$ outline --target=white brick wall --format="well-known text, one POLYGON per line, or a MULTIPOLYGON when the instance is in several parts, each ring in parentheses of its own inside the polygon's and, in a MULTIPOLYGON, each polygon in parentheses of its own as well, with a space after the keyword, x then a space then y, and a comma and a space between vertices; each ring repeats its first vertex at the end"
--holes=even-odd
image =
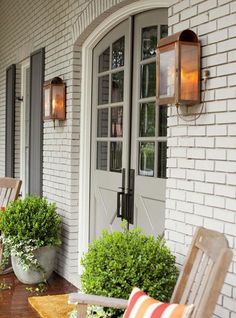
MULTIPOLYGON (((234 252, 234 257, 215 312, 215 317, 228 318, 236 318, 236 302, 235 298, 236 290, 236 190, 236 141, 235 137, 236 131, 236 118, 235 114, 236 104, 236 81, 235 77, 236 69, 235 63, 236 59, 236 18, 235 13, 236 1, 204 0, 177 1, 169 11, 169 20, 170 34, 189 26, 199 35, 202 45, 202 67, 210 70, 210 78, 207 84, 206 104, 202 116, 194 122, 187 124, 177 116, 174 106, 169 109, 168 151, 170 158, 168 162, 176 162, 174 168, 168 164, 168 172, 166 216, 166 235, 169 245, 176 255, 178 263, 182 264, 196 225, 205 226, 225 233, 234 252), (181 191, 178 197, 176 191, 181 191)), ((191 111, 196 112, 200 110, 200 106, 195 106, 191 111)))
MULTIPOLYGON (((49 200, 57 202, 58 212, 63 216, 63 244, 59 251, 58 264, 58 271, 70 280, 77 271, 77 256, 78 218, 79 162, 79 121, 80 115, 78 106, 79 102, 79 84, 75 82, 79 77, 79 53, 76 57, 77 63, 77 70, 73 72, 73 54, 72 25, 83 8, 84 1, 69 0, 65 1, 26 1, 10 1, 0 1, 0 37, 1 41, 0 78, 0 174, 4 176, 5 105, 5 69, 12 63, 17 63, 17 77, 16 94, 20 97, 20 63, 34 51, 45 46, 46 57, 45 62, 45 81, 55 76, 60 76, 65 80, 67 87, 67 117, 66 121, 56 125, 55 131, 52 122, 45 122, 44 127, 43 158, 43 195, 47 196, 49 200)), ((16 178, 20 176, 20 103, 16 102, 15 154, 16 158, 15 171, 16 178)))
MULTIPOLYGON (((1 0, 0 5, 0 37, 1 41, 0 52, 0 175, 4 175, 5 163, 5 69, 13 63, 17 63, 17 85, 16 89, 18 96, 20 92, 20 63, 30 56, 32 52, 45 46, 45 81, 59 75, 66 83, 67 88, 66 105, 66 121, 57 123, 54 130, 52 121, 45 122, 43 133, 43 195, 48 197, 50 201, 56 202, 59 212, 63 219, 63 244, 59 251, 57 266, 58 271, 67 279, 77 284, 78 260, 78 204, 79 192, 80 110, 81 49, 80 45, 86 37, 104 17, 123 5, 137 0, 55 0, 51 1, 23 0, 1 0)), ((20 103, 16 103, 16 127, 15 152, 16 162, 15 167, 16 177, 20 177, 20 103)))
MULTIPOLYGON (((168 174, 166 208, 166 235, 169 245, 177 256, 177 260, 181 265, 185 259, 186 248, 190 242, 196 225, 201 225, 222 231, 227 235, 231 248, 236 249, 236 221, 235 194, 236 178, 235 172, 236 126, 236 32, 236 1, 208 0, 178 0, 169 10, 169 24, 171 33, 190 27, 199 34, 202 43, 203 67, 209 68, 211 75, 208 85, 204 114, 195 122, 187 124, 178 117, 174 108, 169 108, 168 133, 168 174)), ((46 52, 45 71, 45 80, 60 75, 67 83, 67 121, 57 124, 55 131, 52 122, 45 122, 44 127, 43 164, 43 191, 49 200, 57 202, 59 212, 63 217, 63 243, 58 260, 58 271, 72 282, 77 271, 78 203, 79 179, 79 164, 80 78, 80 43, 98 22, 91 24, 98 15, 101 19, 117 5, 133 1, 112 0, 86 1, 87 0, 20 1, 2 0, 0 4, 0 125, 0 175, 4 175, 5 105, 5 70, 11 63, 19 63, 40 47, 45 47, 46 52), (73 42, 82 34, 77 47, 73 42)), ((236 297, 236 262, 235 256, 216 309, 216 317, 236 318, 236 307, 234 298, 236 297)), ((16 116, 17 120, 16 131, 16 174, 19 175, 19 129, 20 111, 17 105, 16 116)), ((193 107, 195 113, 200 107, 193 107)), ((17 82, 19 90, 20 76, 17 82)))

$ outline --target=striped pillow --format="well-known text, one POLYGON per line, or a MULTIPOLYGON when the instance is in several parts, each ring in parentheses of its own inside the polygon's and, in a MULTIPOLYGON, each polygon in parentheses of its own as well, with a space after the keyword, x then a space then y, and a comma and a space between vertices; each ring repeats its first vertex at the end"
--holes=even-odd
POLYGON ((194 305, 170 304, 161 302, 152 298, 148 296, 141 290, 135 287, 132 292, 129 298, 127 308, 124 314, 123 318, 190 318, 194 305))

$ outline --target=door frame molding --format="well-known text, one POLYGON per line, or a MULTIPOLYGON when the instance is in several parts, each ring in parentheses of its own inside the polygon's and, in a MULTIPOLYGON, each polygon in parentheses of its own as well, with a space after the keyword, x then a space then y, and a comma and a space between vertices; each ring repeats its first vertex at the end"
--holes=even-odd
POLYGON ((80 160, 79 189, 79 212, 78 255, 78 272, 80 276, 82 272, 82 267, 80 264, 80 260, 84 252, 86 252, 88 248, 89 236, 89 218, 90 196, 90 161, 91 149, 90 145, 91 131, 91 117, 92 87, 92 57, 93 49, 100 40, 115 26, 132 15, 148 10, 162 8, 168 8, 173 2, 173 0, 140 0, 123 7, 110 15, 100 24, 92 32, 83 43, 82 48, 81 88, 80 131, 80 160))

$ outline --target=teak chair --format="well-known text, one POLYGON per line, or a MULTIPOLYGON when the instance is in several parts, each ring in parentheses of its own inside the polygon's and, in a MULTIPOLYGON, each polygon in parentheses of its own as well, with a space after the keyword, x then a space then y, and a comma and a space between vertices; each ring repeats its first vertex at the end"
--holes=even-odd
POLYGON ((10 201, 13 201, 17 199, 18 197, 21 186, 22 181, 17 179, 4 177, 5 178, 0 178, 0 209, 4 209, 10 201))
MULTIPOLYGON (((228 243, 224 235, 218 232, 199 227, 196 231, 182 270, 180 274, 171 299, 171 303, 194 304, 194 309, 191 318, 211 318, 227 272, 232 258, 232 251, 228 248, 228 243)), ((127 305, 127 300, 98 296, 89 295, 77 293, 69 294, 69 303, 78 303, 78 317, 82 318, 86 317, 87 304, 94 305, 99 305, 105 307, 109 307, 125 309, 127 305)))
MULTIPOLYGON (((9 202, 16 200, 18 198, 22 182, 22 181, 17 179, 4 177, 2 178, 0 178, 0 214, 2 209, 3 210, 4 210, 9 202)), ((0 240, 0 263, 2 259, 3 247, 0 240)), ((2 272, 0 272, 0 275, 9 271, 9 269, 7 269, 2 272)))

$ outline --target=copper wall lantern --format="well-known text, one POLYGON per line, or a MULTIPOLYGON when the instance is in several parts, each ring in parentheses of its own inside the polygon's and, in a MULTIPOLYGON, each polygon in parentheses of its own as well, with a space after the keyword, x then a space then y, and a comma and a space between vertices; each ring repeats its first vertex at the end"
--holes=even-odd
POLYGON ((44 110, 44 120, 48 120, 53 119, 54 121, 57 120, 65 120, 65 84, 61 78, 60 77, 56 77, 51 80, 44 83, 44 90, 43 88, 44 94, 43 102, 44 110))
POLYGON ((159 41, 157 49, 157 101, 158 105, 165 105, 169 104, 182 105, 192 105, 200 103, 200 43, 196 34, 190 30, 185 30, 164 38, 159 41))

